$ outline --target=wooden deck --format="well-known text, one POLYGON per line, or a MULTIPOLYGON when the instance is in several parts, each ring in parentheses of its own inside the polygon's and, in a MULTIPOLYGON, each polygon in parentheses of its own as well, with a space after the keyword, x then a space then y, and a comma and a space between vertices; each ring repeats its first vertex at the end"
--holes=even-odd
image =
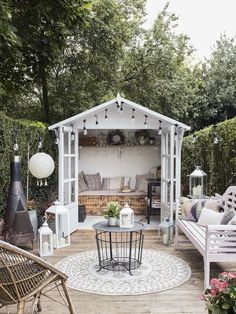
MULTIPOLYGON (((144 248, 148 249, 159 250, 175 255, 185 260, 190 266, 192 270, 192 275, 190 280, 177 288, 158 293, 134 296, 107 296, 85 293, 70 289, 70 293, 77 314, 95 314, 148 313, 155 313, 160 314, 167 313, 178 314, 182 313, 195 314, 207 313, 205 310, 204 302, 200 301, 200 296, 203 291, 203 263, 201 255, 189 244, 183 245, 183 249, 176 251, 174 246, 165 246, 160 243, 157 237, 157 231, 146 230, 144 233, 145 237, 144 242, 144 248)), ((93 231, 84 230, 75 232, 72 236, 72 245, 62 249, 55 250, 55 255, 46 261, 54 264, 63 258, 81 251, 96 249, 95 240, 95 235, 93 231)), ((56 303, 48 299, 42 298, 42 305, 43 309, 42 314, 68 314, 67 309, 56 303)), ((213 271, 212 276, 220 273, 222 264, 213 264, 213 271)), ((236 263, 234 264, 224 264, 224 270, 235 270, 236 263)), ((16 308, 12 307, 8 309, 10 314, 16 313, 16 308)), ((0 309, 0 313, 7 313, 5 309, 0 309)))

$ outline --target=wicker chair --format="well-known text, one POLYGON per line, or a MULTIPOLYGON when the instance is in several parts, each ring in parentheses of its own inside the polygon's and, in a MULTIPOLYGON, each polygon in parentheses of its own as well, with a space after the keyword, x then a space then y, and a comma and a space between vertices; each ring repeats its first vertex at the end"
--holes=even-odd
POLYGON ((25 303, 28 301, 32 301, 31 308, 30 310, 32 314, 41 311, 40 298, 41 295, 47 296, 48 298, 66 306, 71 314, 75 314, 71 300, 66 285, 67 276, 45 261, 34 255, 7 243, 0 240, 0 308, 8 305, 17 304, 17 314, 24 314, 25 303), (48 292, 56 288, 60 294, 62 300, 55 299, 48 294, 48 292), (61 296, 63 290, 65 297, 61 296))

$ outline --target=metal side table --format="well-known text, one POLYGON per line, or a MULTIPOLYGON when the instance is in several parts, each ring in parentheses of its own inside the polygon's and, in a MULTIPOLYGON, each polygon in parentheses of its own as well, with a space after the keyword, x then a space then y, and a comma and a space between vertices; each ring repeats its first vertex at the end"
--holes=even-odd
POLYGON ((141 266, 143 245, 144 238, 143 231, 145 227, 143 223, 135 223, 132 228, 121 228, 117 226, 108 226, 107 221, 101 222, 92 225, 96 232, 96 240, 98 256, 99 264, 99 271, 103 268, 108 270, 115 271, 121 271, 128 270, 130 275, 132 275, 131 271, 141 266))

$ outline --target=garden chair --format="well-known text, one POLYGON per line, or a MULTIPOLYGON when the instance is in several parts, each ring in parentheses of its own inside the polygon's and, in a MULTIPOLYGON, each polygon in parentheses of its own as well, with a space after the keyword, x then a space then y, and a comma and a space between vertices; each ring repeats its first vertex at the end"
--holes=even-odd
POLYGON ((75 314, 66 284, 67 276, 48 263, 44 261, 40 258, 30 253, 23 250, 3 241, 0 241, 0 308, 4 306, 15 304, 17 305, 17 314, 24 314, 25 303, 28 301, 32 301, 30 310, 32 314, 41 311, 40 298, 43 295, 67 307, 70 313, 75 314), (55 299, 48 294, 48 292, 56 288, 61 297, 61 300, 55 299), (62 296, 63 290, 65 297, 62 296))

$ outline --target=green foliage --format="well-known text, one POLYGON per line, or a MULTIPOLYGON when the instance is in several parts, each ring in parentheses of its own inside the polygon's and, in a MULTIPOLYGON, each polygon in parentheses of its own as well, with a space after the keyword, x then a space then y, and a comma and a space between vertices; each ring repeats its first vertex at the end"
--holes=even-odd
MULTIPOLYGON (((27 165, 27 161, 28 141, 30 144, 30 156, 37 152, 38 137, 39 131, 42 135, 43 143, 43 150, 55 159, 56 154, 53 136, 48 131, 47 133, 46 125, 40 122, 21 120, 15 120, 6 116, 6 115, 0 112, 0 216, 1 216, 5 208, 9 185, 10 159, 14 155, 13 146, 15 134, 15 127, 17 127, 19 131, 18 135, 19 151, 21 158, 21 176, 23 188, 26 196, 27 165)), ((29 199, 33 199, 38 202, 39 209, 45 209, 44 204, 48 199, 50 195, 55 189, 57 186, 57 173, 55 170, 53 175, 49 177, 48 186, 37 187, 36 183, 36 179, 29 175, 29 199)))
POLYGON ((103 215, 107 220, 109 217, 118 218, 119 218, 119 214, 120 206, 118 202, 110 202, 107 204, 107 208, 103 211, 103 215))
POLYGON ((188 193, 188 176, 194 169, 194 160, 197 158, 203 158, 203 170, 208 174, 208 195, 211 195, 216 192, 219 193, 223 193, 229 185, 236 185, 236 116, 235 118, 219 123, 214 131, 216 131, 219 142, 218 144, 213 144, 213 127, 211 126, 194 133, 196 136, 196 142, 192 144, 192 136, 185 137, 183 142, 182 161, 182 181, 184 193, 186 196, 188 193))

